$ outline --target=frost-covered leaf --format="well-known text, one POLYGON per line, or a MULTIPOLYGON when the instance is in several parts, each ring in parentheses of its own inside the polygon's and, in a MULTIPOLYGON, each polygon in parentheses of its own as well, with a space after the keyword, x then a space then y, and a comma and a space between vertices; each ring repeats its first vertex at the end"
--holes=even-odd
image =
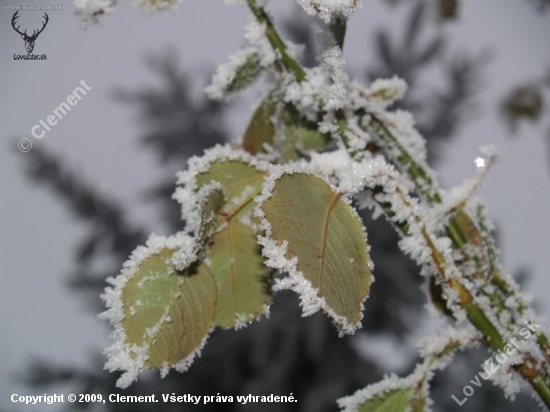
POLYGON ((271 294, 268 270, 263 263, 259 245, 257 243, 255 230, 237 221, 230 220, 226 228, 214 236, 212 246, 208 257, 212 271, 216 280, 218 291, 218 299, 214 323, 218 326, 238 328, 262 314, 271 298, 271 294))
POLYGON ((356 392, 352 395, 338 399, 338 404, 343 412, 426 412, 428 406, 431 401, 428 400, 428 387, 427 383, 433 375, 433 372, 428 365, 429 361, 425 361, 417 365, 413 373, 405 378, 400 378, 393 374, 385 376, 383 380, 368 386, 356 392))
MULTIPOLYGON (((329 186, 320 178, 304 173, 284 174, 276 181, 270 197, 262 203, 261 208, 267 223, 267 235, 278 245, 286 246, 284 259, 290 261, 297 258, 296 273, 290 273, 289 288, 301 293, 303 304, 315 306, 315 301, 321 302, 317 305, 330 315, 343 332, 353 332, 362 318, 363 302, 369 291, 372 278, 365 234, 360 219, 350 205, 343 199, 341 194, 333 192, 329 186)), ((264 253, 274 259, 277 252, 268 250, 264 244, 264 253)), ((284 263, 274 266, 280 268, 285 267, 284 263)), ((278 284, 284 284, 285 280, 278 284)))
POLYGON ((381 396, 375 396, 371 399, 360 405, 357 411, 360 412, 405 412, 405 411, 409 405, 409 401, 411 394, 411 389, 406 389, 404 390, 398 390, 389 392, 381 396))
POLYGON ((175 254, 181 253, 182 248, 193 249, 193 238, 181 234, 167 239, 153 236, 148 240, 147 247, 139 247, 125 264, 121 273, 117 278, 109 280, 113 287, 107 288, 102 296, 109 309, 99 317, 110 320, 115 329, 112 336, 115 342, 107 351, 108 361, 105 366, 110 371, 120 370, 125 372, 117 382, 117 386, 124 388, 130 385, 141 371, 149 368, 160 369, 164 376, 172 366, 179 371, 186 370, 200 350, 213 325, 217 293, 215 280, 207 265, 197 262, 182 271, 177 271, 172 261, 175 254))
POLYGON ((234 76, 232 80, 227 86, 227 92, 231 93, 239 91, 245 88, 255 81, 260 74, 264 68, 260 64, 260 58, 258 52, 252 52, 246 56, 246 60, 238 67, 236 69, 234 76))
POLYGON ((164 364, 175 365, 186 358, 198 348, 211 329, 216 301, 216 290, 213 275, 205 264, 194 265, 182 272, 176 271, 169 261, 175 250, 167 249, 146 259, 140 266, 136 274, 126 285, 122 293, 122 299, 125 317, 122 322, 129 343, 140 347, 149 346, 146 366, 153 368, 162 368, 164 364))
POLYGON ((275 113, 277 104, 276 103, 272 96, 267 96, 260 104, 256 110, 251 120, 245 133, 242 145, 246 151, 254 155, 264 151, 265 144, 273 146, 275 131, 274 125, 271 120, 275 113))
POLYGON ((232 55, 226 64, 219 66, 211 84, 206 89, 207 94, 212 98, 220 100, 229 97, 251 85, 259 76, 262 72, 264 68, 262 65, 261 58, 258 52, 255 48, 248 48, 238 51, 232 55))
POLYGON ((264 178, 264 173, 258 170, 253 166, 241 161, 224 160, 220 160, 211 164, 208 171, 198 174, 196 178, 197 186, 201 187, 213 181, 218 183, 223 187, 226 198, 226 203, 222 211, 223 219, 231 218, 236 219, 243 218, 252 211, 255 206, 254 197, 260 192, 264 178))
POLYGON ((328 145, 330 138, 327 134, 321 133, 318 129, 318 125, 307 121, 301 118, 294 108, 287 106, 283 111, 282 116, 282 120, 285 126, 285 132, 281 150, 284 160, 291 161, 300 159, 304 153, 311 151, 318 151, 324 149, 328 145))
POLYGON ((265 174, 251 165, 241 161, 232 161, 220 160, 211 164, 207 172, 198 174, 197 181, 198 188, 213 181, 223 187, 227 201, 222 209, 218 209, 217 233, 212 237, 210 249, 207 258, 217 283, 218 297, 215 320, 217 326, 238 328, 261 315, 271 299, 270 280, 270 270, 264 265, 256 238, 257 219, 250 215, 256 204, 253 198, 260 193, 265 174))
POLYGON ((297 0, 298 3, 309 15, 318 17, 326 23, 330 22, 337 16, 344 16, 347 18, 352 13, 363 5, 361 0, 297 0))
POLYGON ((391 105, 396 101, 402 99, 407 89, 407 85, 405 81, 395 76, 390 79, 377 79, 372 84, 365 92, 366 96, 382 108, 386 108, 391 105))

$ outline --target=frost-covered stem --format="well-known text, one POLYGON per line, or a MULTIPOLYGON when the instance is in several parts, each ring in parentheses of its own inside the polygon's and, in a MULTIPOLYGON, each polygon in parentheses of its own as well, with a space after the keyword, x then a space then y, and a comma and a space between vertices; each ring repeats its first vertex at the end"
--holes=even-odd
POLYGON ((256 0, 247 0, 248 6, 259 23, 266 25, 266 35, 271 45, 280 55, 279 62, 289 71, 294 74, 298 82, 302 81, 306 78, 306 74, 302 67, 288 54, 286 45, 276 30, 269 16, 263 7, 257 5, 256 0))
MULTIPOLYGON (((396 149, 399 153, 399 157, 395 161, 410 177, 415 184, 420 194, 431 204, 442 204, 442 198, 433 181, 428 172, 419 164, 414 159, 391 132, 385 124, 376 116, 371 114, 371 121, 370 125, 381 141, 396 149)), ((455 218, 451 218, 447 227, 446 231, 449 237, 458 248, 462 249, 469 241, 465 233, 463 232, 455 218)))
MULTIPOLYGON (((512 297, 516 299, 518 303, 517 312, 523 316, 528 309, 528 304, 522 299, 521 295, 515 292, 515 288, 510 284, 509 280, 502 276, 498 263, 498 254, 493 240, 490 236, 490 232, 484 211, 482 205, 477 208, 477 215, 482 237, 484 238, 484 243, 486 247, 490 265, 490 271, 489 275, 493 283, 506 299, 512 297)), ((536 336, 538 346, 546 360, 550 365, 550 342, 548 337, 542 332, 537 332, 536 336)), ((513 316, 513 320, 517 320, 515 316, 513 316)), ((514 311, 511 315, 515 315, 514 311)))
MULTIPOLYGON (((371 117, 370 125, 381 141, 396 149, 399 153, 399 157, 395 159, 401 167, 410 177, 416 185, 421 195, 427 199, 429 203, 438 204, 442 202, 441 196, 437 190, 433 181, 426 170, 414 160, 414 159, 400 143, 384 123, 383 121, 373 114, 368 113, 371 117)), ((466 237, 462 237, 462 241, 467 242, 466 237)))
MULTIPOLYGON (((468 319, 476 329, 480 331, 486 339, 486 345, 495 351, 504 350, 506 343, 498 329, 475 301, 473 296, 468 289, 457 280, 449 276, 446 262, 441 251, 437 247, 420 216, 415 214, 416 223, 421 227, 421 234, 431 251, 432 259, 437 274, 442 282, 457 293, 459 304, 466 313, 468 319)), ((534 389, 548 408, 550 409, 550 388, 548 384, 550 380, 543 368, 538 368, 539 363, 534 355, 528 353, 523 363, 512 366, 534 389)), ((388 216, 389 220, 394 221, 404 236, 409 235, 407 226, 402 222, 395 222, 390 205, 383 202, 378 202, 375 194, 374 199, 388 216)), ((407 194, 397 188, 396 192, 401 198, 405 205, 412 208, 412 203, 407 194)))
MULTIPOLYGON (((376 116, 371 114, 371 120, 370 125, 381 141, 396 149, 399 154, 398 158, 394 159, 395 163, 401 166, 415 184, 419 192, 429 203, 438 204, 442 202, 441 196, 428 172, 419 164, 415 160, 400 143, 385 124, 376 116)), ((523 302, 519 293, 500 276, 498 272, 497 255, 491 239, 484 238, 484 245, 487 251, 490 263, 493 268, 488 275, 489 281, 500 291, 504 294, 505 298, 512 296, 520 303, 519 312, 525 311, 528 305, 523 302)), ((468 236, 462 228, 456 218, 452 216, 446 229, 447 234, 457 248, 463 251, 466 260, 473 261, 478 269, 483 266, 477 256, 472 256, 464 249, 470 242, 468 236)), ((547 337, 539 333, 541 337, 537 340, 546 359, 550 362, 550 343, 547 337)), ((504 301, 496 292, 488 295, 492 302, 502 308, 505 307, 504 301)), ((478 221, 483 225, 482 218, 478 217, 478 221)))
MULTIPOLYGON (((439 204, 443 201, 429 174, 414 159, 400 143, 383 122, 375 116, 371 116, 371 126, 382 141, 398 150, 399 156, 396 163, 400 164, 407 172, 421 194, 430 203, 439 204)), ((527 310, 527 305, 523 300, 520 295, 498 272, 497 255, 491 239, 484 239, 484 244, 487 250, 492 268, 487 275, 489 281, 507 298, 513 296, 520 304, 518 310, 520 314, 527 310)), ((489 342, 494 350, 503 349, 492 345, 501 343, 502 339, 496 328, 490 322, 487 324, 488 319, 480 309, 467 299, 463 302, 468 304, 467 313, 468 317, 472 323, 489 338, 489 342), (484 326, 485 330, 479 329, 484 326), (489 323, 492 327, 488 327, 489 323)), ((470 241, 455 218, 451 218, 445 230, 456 247, 462 250, 466 259, 475 261, 476 266, 480 267, 479 260, 471 256, 464 248, 470 241)), ((522 364, 517 370, 533 387, 541 397, 549 408, 548 387, 544 378, 540 377, 536 380, 528 380, 532 373, 526 365, 522 364)), ((536 336, 537 344, 547 363, 550 363, 550 342, 546 334, 538 332, 536 336)), ((506 308, 505 300, 496 292, 487 295, 497 310, 506 308)), ((512 323, 517 320, 514 315, 514 311, 510 311, 512 323)), ((456 289, 463 289, 462 285, 458 284, 456 289)), ((481 225, 485 224, 482 219, 478 219, 481 225)), ((487 293, 481 288, 481 293, 487 293)))

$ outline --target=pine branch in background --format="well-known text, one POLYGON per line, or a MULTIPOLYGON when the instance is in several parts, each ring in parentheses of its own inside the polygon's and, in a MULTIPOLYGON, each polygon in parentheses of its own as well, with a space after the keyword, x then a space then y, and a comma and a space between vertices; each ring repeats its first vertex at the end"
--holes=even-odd
POLYGON ((547 11, 550 6, 550 0, 528 0, 531 4, 535 5, 537 9, 538 10, 536 11, 543 12, 547 11))
POLYGON ((76 218, 84 222, 90 228, 88 234, 75 249, 75 262, 76 266, 69 278, 69 284, 79 291, 84 292, 93 298, 96 308, 100 305, 97 295, 104 287, 105 278, 112 273, 113 267, 100 272, 92 266, 96 258, 108 256, 115 267, 120 264, 132 249, 136 242, 144 241, 146 230, 131 225, 124 217, 124 212, 119 203, 101 194, 91 185, 80 177, 63 162, 58 156, 48 152, 39 147, 35 147, 31 152, 25 154, 24 158, 28 178, 34 182, 48 187, 76 218))
MULTIPOLYGON (((141 137, 142 143, 149 146, 158 154, 161 164, 165 165, 167 161, 177 163, 179 167, 191 156, 201 153, 207 148, 219 143, 227 141, 227 134, 223 121, 223 115, 224 105, 206 98, 202 95, 193 98, 191 93, 198 90, 192 90, 190 78, 179 70, 174 51, 169 50, 163 53, 154 53, 149 55, 147 59, 147 65, 163 82, 162 88, 146 88, 142 91, 134 92, 120 88, 116 90, 114 96, 117 101, 136 107, 138 111, 138 120, 147 129, 147 133, 141 137)), ((193 83, 201 83, 200 76, 194 75, 193 83)))
POLYGON ((378 64, 366 72, 367 81, 371 82, 378 78, 389 78, 396 75, 406 80, 410 91, 405 96, 403 100, 397 103, 396 107, 412 112, 417 120, 417 128, 427 141, 428 159, 432 162, 437 162, 437 156, 441 151, 441 145, 450 140, 458 130, 474 117, 475 97, 480 89, 482 74, 490 57, 486 52, 475 56, 463 54, 449 57, 449 49, 439 31, 438 22, 430 19, 429 8, 425 2, 414 2, 410 7, 410 13, 403 39, 397 39, 385 28, 377 32, 376 45, 378 64), (423 73, 438 70, 443 76, 445 86, 428 90, 423 79, 423 73), (421 38, 426 38, 425 32, 434 29, 435 25, 435 33, 421 43, 421 38), (423 83, 420 88, 418 82, 423 83))
POLYGON ((229 140, 224 122, 226 106, 200 95, 192 98, 191 83, 200 83, 199 75, 194 75, 192 80, 179 69, 174 51, 151 53, 146 60, 148 68, 164 83, 160 88, 145 88, 137 92, 120 88, 115 91, 114 96, 117 101, 136 108, 138 120, 147 132, 139 138, 141 142, 156 153, 163 168, 166 176, 158 185, 147 190, 145 194, 147 199, 158 201, 163 210, 163 218, 167 228, 171 230, 181 224, 181 211, 178 205, 171 200, 175 173, 180 170, 189 157, 200 154, 207 148, 229 140))
POLYGON ((525 123, 542 124, 542 137, 547 148, 548 156, 548 163, 550 166, 550 116, 548 116, 548 110, 550 95, 550 69, 546 74, 537 79, 534 79, 515 86, 507 95, 503 97, 500 103, 500 111, 502 118, 509 128, 513 135, 518 136, 521 125, 525 123))

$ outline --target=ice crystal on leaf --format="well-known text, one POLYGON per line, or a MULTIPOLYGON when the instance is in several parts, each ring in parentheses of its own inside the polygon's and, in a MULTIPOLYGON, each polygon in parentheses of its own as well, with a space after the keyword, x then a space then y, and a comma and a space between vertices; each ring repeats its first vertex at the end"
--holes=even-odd
POLYGON ((326 23, 328 23, 337 16, 342 15, 346 17, 361 7, 362 0, 297 0, 298 3, 309 15, 318 17, 326 23))
POLYGON ((211 84, 205 90, 210 98, 218 100, 228 100, 233 97, 238 92, 250 85, 259 76, 262 71, 259 54, 255 48, 246 48, 238 51, 231 56, 226 64, 219 66, 211 84))
POLYGON ((407 85, 405 81, 395 76, 390 79, 377 79, 363 92, 368 101, 371 106, 377 106, 378 109, 385 109, 394 103, 394 102, 402 99, 407 89, 407 85))

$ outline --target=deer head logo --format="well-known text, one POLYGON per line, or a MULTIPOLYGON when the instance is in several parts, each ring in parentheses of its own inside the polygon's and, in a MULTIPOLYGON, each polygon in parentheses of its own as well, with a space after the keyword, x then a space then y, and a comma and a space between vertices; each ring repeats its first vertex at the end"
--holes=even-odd
POLYGON ((19 31, 19 26, 16 27, 16 20, 19 16, 18 15, 18 11, 16 11, 12 18, 12 26, 17 33, 19 33, 25 42, 25 47, 28 54, 32 53, 34 48, 35 42, 40 33, 44 30, 49 20, 49 18, 47 14, 44 15, 45 20, 41 29, 37 31, 33 29, 33 34, 29 36, 26 29, 24 32, 19 31))

